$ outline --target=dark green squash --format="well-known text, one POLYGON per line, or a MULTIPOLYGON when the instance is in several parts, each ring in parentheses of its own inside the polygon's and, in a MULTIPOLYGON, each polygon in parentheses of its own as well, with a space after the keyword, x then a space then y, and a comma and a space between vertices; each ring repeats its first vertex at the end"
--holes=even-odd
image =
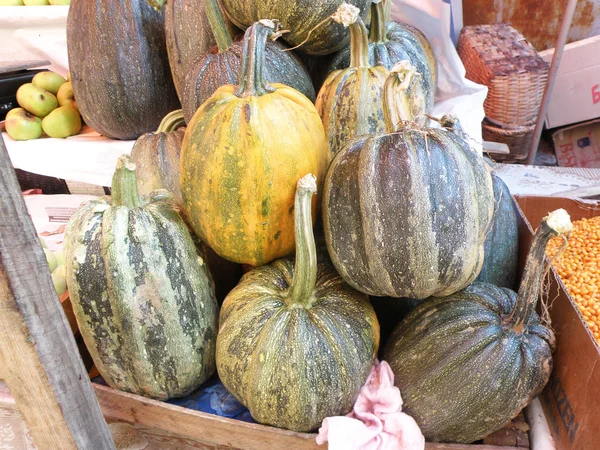
POLYGON ((80 332, 99 372, 110 386, 116 389, 163 400, 184 395, 194 390, 214 373, 218 312, 213 283, 207 266, 179 212, 171 194, 165 190, 158 190, 146 197, 138 197, 135 175, 135 165, 129 156, 123 155, 118 162, 112 185, 112 198, 103 198, 87 202, 74 214, 68 224, 65 239, 65 264, 70 295, 80 332))
POLYGON ((379 344, 379 325, 367 296, 352 289, 338 276, 331 266, 317 260, 317 251, 313 235, 311 215, 311 199, 317 188, 314 176, 309 174, 298 181, 295 202, 296 259, 286 258, 248 272, 226 299, 221 310, 219 333, 217 339, 217 367, 220 378, 227 389, 248 408, 254 419, 261 423, 298 431, 311 431, 319 427, 325 417, 347 414, 351 409, 369 372, 379 344))
MULTIPOLYGON (((229 84, 238 85, 244 46, 244 41, 234 41, 226 26, 224 19, 217 5, 217 0, 206 0, 206 13, 218 45, 218 51, 205 54, 190 65, 184 83, 184 93, 182 103, 185 119, 188 124, 195 112, 219 87, 229 84)), ((291 52, 283 51, 287 48, 279 42, 268 40, 265 50, 264 78, 267 83, 282 83, 295 89, 307 96, 311 101, 315 101, 315 92, 309 75, 301 60, 291 52)))
POLYGON ((180 151, 185 131, 183 113, 181 109, 166 115, 156 132, 144 134, 136 140, 131 153, 131 157, 136 165, 138 191, 141 195, 146 195, 157 189, 166 189, 176 196, 178 203, 182 201, 180 186, 180 151))
MULTIPOLYGON (((427 95, 427 103, 426 112, 431 110, 434 100, 437 82, 437 62, 430 44, 423 34, 418 30, 410 25, 393 22, 390 18, 391 0, 382 0, 371 2, 371 17, 369 37, 369 64, 376 66, 383 66, 390 70, 398 61, 407 60, 416 67, 417 71, 422 77, 423 88, 427 95)), ((337 70, 342 70, 348 67, 351 57, 350 47, 348 46, 335 54, 324 71, 325 75, 337 70)))
MULTIPOLYGON (((343 26, 327 20, 336 10, 340 6, 341 0, 220 0, 227 14, 234 24, 245 29, 255 22, 266 18, 280 20, 283 29, 291 31, 283 36, 284 40, 293 46, 301 45, 300 50, 309 54, 322 55, 332 53, 343 48, 348 41, 348 33, 343 26)), ((354 5, 362 11, 363 19, 367 19, 370 0, 349 0, 345 2, 354 5)))
POLYGON ((164 27, 164 15, 156 11, 144 0, 116 0, 109 2, 102 0, 73 0, 69 10, 67 22, 67 46, 72 85, 79 111, 86 123, 107 137, 119 139, 136 139, 144 133, 155 130, 165 115, 180 107, 170 71, 166 50, 164 27))
POLYGON ((428 441, 471 443, 502 427, 520 412, 545 386, 552 370, 552 353, 555 343, 553 332, 541 323, 535 311, 543 278, 546 244, 552 237, 569 232, 572 226, 565 210, 557 210, 544 219, 537 231, 527 260, 520 288, 518 293, 486 283, 475 282, 467 288, 448 297, 432 297, 416 308, 395 330, 384 351, 384 357, 394 372, 396 385, 402 393, 403 411, 413 417, 428 441))
MULTIPOLYGON (((183 92, 185 77, 194 61, 216 46, 216 41, 210 28, 206 12, 207 0, 169 0, 165 7, 165 25, 166 43, 173 80, 180 99, 183 103, 183 92)), ((231 33, 235 33, 235 26, 228 20, 224 18, 227 27, 231 33)))
POLYGON ((497 286, 514 289, 517 276, 518 262, 518 248, 519 244, 517 215, 513 199, 509 189, 499 176, 492 174, 492 178, 494 190, 494 214, 489 228, 487 232, 484 248, 485 257, 482 269, 476 281, 491 283, 497 286))
POLYGON ((372 66, 368 60, 368 52, 367 31, 361 17, 344 3, 332 17, 336 21, 340 21, 350 28, 352 56, 348 68, 331 73, 325 81, 319 92, 315 105, 323 122, 324 129, 328 139, 331 158, 356 136, 385 132, 385 124, 381 99, 383 86, 389 73, 388 69, 382 66, 372 66))
MULTIPOLYGON (((491 178, 480 155, 476 154, 462 137, 451 129, 426 128, 410 121, 425 105, 415 68, 406 63, 398 63, 386 82, 383 97, 387 134, 359 137, 338 153, 327 172, 323 200, 323 221, 328 250, 336 269, 350 285, 370 295, 421 299, 434 295, 448 295, 465 287, 477 277, 483 263, 483 244, 493 211, 493 191, 491 178)), ((442 118, 442 123, 450 128, 448 119, 442 118)))

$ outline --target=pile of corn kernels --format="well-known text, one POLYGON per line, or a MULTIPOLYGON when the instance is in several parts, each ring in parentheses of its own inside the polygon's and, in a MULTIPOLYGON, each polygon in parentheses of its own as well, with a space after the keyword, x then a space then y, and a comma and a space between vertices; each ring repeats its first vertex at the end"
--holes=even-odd
MULTIPOLYGON (((600 216, 587 219, 583 219, 573 222, 573 230, 566 250, 553 264, 569 293, 574 300, 593 334, 598 344, 600 344, 600 216)), ((563 239, 559 237, 551 240, 548 245, 546 251, 549 257, 553 256, 563 243, 563 239)))

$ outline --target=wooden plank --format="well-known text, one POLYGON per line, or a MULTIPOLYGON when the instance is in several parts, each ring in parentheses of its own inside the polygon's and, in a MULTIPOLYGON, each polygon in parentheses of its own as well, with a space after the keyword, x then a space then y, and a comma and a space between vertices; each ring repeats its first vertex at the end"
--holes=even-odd
POLYGON ((46 60, 27 60, 23 61, 4 61, 0 62, 0 74, 18 71, 37 67, 41 67, 50 65, 50 61, 46 60))
POLYGON ((3 376, 12 393, 39 449, 114 449, 112 439, 97 402, 72 334, 53 286, 46 260, 32 222, 29 216, 3 140, 0 138, 0 360, 3 376))
MULTIPOLYGON (((115 390, 109 387, 92 383, 104 415, 109 422, 125 422, 183 437, 211 448, 224 448, 235 450, 324 450, 325 446, 318 446, 315 439, 316 434, 299 433, 257 424, 252 424, 189 409, 115 390)), ((426 443, 425 450, 524 450, 514 447, 500 447, 488 445, 475 445, 426 443)))

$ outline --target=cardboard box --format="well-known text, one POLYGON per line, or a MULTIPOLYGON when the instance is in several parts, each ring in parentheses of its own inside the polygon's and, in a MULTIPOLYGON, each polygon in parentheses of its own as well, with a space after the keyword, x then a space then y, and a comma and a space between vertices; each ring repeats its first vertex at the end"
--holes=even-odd
MULTIPOLYGON (((546 128, 552 128, 594 119, 600 117, 600 35, 566 45, 562 57, 546 117, 546 128)), ((543 59, 550 63, 555 49, 539 52, 543 59)))
MULTIPOLYGON (((590 450, 600 448, 600 353, 600 348, 596 344, 577 307, 570 297, 555 271, 551 269, 548 299, 552 300, 551 315, 552 323, 557 339, 557 347, 553 356, 554 362, 554 369, 549 382, 541 397, 542 405, 555 441, 557 450, 590 450)), ((521 233, 520 249, 524 250, 529 248, 533 237, 533 229, 537 228, 542 218, 555 209, 564 208, 571 216, 572 221, 600 215, 600 202, 585 203, 571 199, 551 197, 529 197, 517 197, 518 204, 527 220, 528 233, 521 233)))
POLYGON ((564 167, 600 168, 600 119, 595 120, 560 129, 552 134, 558 165, 564 167))

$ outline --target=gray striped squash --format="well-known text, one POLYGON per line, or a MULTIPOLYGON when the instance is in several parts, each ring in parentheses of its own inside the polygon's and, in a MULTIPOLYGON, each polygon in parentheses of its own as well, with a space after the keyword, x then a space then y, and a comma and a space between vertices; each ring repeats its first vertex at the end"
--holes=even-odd
POLYGON ((70 295, 80 332, 99 372, 112 388, 162 400, 185 395, 195 389, 214 373, 218 312, 213 283, 207 266, 197 249, 193 238, 182 219, 170 193, 164 190, 155 191, 147 197, 138 197, 135 175, 135 165, 129 156, 123 155, 119 160, 112 184, 112 199, 102 198, 85 203, 73 216, 67 226, 65 241, 65 262, 70 295))
POLYGON ((483 244, 493 211, 493 191, 491 178, 481 157, 472 151, 461 135, 448 125, 450 121, 442 117, 442 123, 451 129, 432 129, 408 121, 425 108, 418 75, 409 63, 399 63, 386 81, 383 97, 387 134, 359 137, 339 152, 330 167, 325 182, 323 202, 323 222, 328 251, 337 270, 350 285, 370 295, 420 299, 435 295, 449 295, 467 286, 476 278, 483 264, 483 244))
POLYGON ((379 327, 375 313, 366 296, 347 286, 327 261, 317 261, 317 250, 313 234, 311 215, 311 199, 317 188, 314 176, 309 174, 298 181, 294 207, 296 246, 296 257, 281 259, 248 272, 226 299, 221 309, 219 333, 217 339, 217 367, 220 378, 227 389, 248 408, 254 419, 261 423, 297 431, 310 431, 319 427, 325 417, 347 414, 351 409, 368 374, 379 345, 379 327))
POLYGON ((384 351, 384 357, 394 372, 395 382, 402 392, 403 410, 414 418, 428 441, 468 443, 475 441, 502 427, 520 412, 545 386, 552 370, 552 353, 556 340, 551 330, 543 325, 535 311, 544 274, 546 244, 553 237, 569 232, 572 226, 568 214, 563 210, 558 210, 544 218, 537 231, 527 259, 522 280, 518 293, 486 283, 475 282, 465 289, 447 297, 435 297, 427 299, 402 321, 394 331, 384 351))
MULTIPOLYGON (((217 51, 205 53, 190 65, 184 81, 182 105, 186 122, 190 122, 197 109, 220 87, 229 84, 237 85, 240 81, 240 75, 244 46, 244 41, 234 40, 219 9, 217 0, 206 0, 206 11, 209 23, 217 42, 217 51)), ((286 47, 279 42, 269 39, 265 48, 264 80, 268 83, 281 83, 291 87, 302 93, 314 102, 315 98, 315 92, 309 74, 301 60, 291 52, 285 51, 286 47)))

